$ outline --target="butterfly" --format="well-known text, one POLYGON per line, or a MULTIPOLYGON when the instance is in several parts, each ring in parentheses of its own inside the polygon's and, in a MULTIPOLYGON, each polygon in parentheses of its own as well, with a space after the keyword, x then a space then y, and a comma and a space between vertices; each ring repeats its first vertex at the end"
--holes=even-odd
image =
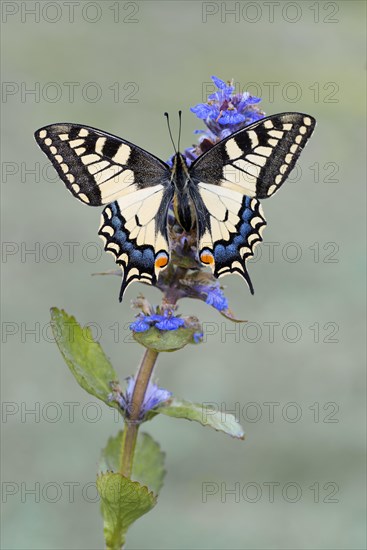
POLYGON ((262 232, 266 224, 259 199, 269 198, 282 186, 317 124, 314 118, 306 114, 287 112, 266 117, 226 137, 200 156, 189 166, 184 156, 177 151, 170 166, 152 154, 125 140, 95 128, 71 123, 58 123, 43 127, 34 134, 37 143, 50 160, 71 193, 82 202, 91 206, 106 205, 102 213, 99 234, 104 241, 104 249, 113 254, 116 262, 122 269, 121 301, 127 286, 135 280, 155 285, 160 272, 169 264, 170 252, 167 221, 170 205, 174 203, 177 220, 185 231, 197 230, 197 257, 204 266, 210 266, 216 278, 235 272, 244 277, 253 295, 253 288, 246 266, 246 260, 253 256, 255 245, 262 241, 262 232))

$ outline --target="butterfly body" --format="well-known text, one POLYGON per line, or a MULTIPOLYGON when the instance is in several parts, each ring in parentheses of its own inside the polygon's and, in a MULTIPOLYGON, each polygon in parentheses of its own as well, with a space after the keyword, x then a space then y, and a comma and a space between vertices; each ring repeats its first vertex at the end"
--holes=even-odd
POLYGON ((275 193, 284 182, 312 133, 316 122, 311 116, 298 113, 283 113, 262 119, 232 134, 210 148, 189 166, 182 154, 178 153, 173 157, 172 167, 153 155, 130 142, 91 127, 67 123, 54 124, 40 129, 35 133, 36 141, 51 161, 70 192, 81 201, 92 206, 106 205, 102 213, 99 234, 104 241, 105 250, 113 254, 116 262, 122 269, 121 299, 126 288, 133 280, 155 285, 161 269, 167 267, 170 257, 170 249, 167 225, 168 212, 172 202, 177 220, 185 231, 189 232, 196 228, 198 257, 203 264, 210 266, 216 278, 234 272, 245 278, 252 293, 253 289, 246 267, 246 260, 252 256, 255 247, 262 239, 262 232, 266 223, 259 200, 275 193))
POLYGON ((192 185, 187 164, 182 154, 178 153, 173 157, 172 174, 172 183, 174 187, 174 200, 173 205, 176 218, 183 229, 187 232, 189 232, 193 229, 196 222, 196 213, 190 192, 190 188, 192 185))

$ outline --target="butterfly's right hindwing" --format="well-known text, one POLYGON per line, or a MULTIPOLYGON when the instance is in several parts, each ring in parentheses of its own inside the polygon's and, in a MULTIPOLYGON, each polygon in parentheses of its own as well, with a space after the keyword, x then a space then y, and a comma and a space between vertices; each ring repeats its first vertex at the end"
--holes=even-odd
POLYGON ((124 195, 169 181, 171 171, 167 165, 151 154, 125 140, 90 127, 66 123, 45 126, 34 134, 38 144, 51 161, 63 181, 71 193, 81 201, 92 206, 96 206, 109 203, 124 195))

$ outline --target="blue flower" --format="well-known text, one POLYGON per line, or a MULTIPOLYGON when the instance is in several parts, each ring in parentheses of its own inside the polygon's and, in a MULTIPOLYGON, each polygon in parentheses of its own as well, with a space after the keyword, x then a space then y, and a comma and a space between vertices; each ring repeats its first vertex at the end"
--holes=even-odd
POLYGON ((191 108, 191 110, 196 116, 204 121, 207 127, 207 131, 201 134, 198 145, 186 149, 184 154, 189 164, 199 156, 209 149, 219 141, 230 135, 234 132, 264 117, 264 113, 255 105, 262 100, 245 92, 236 94, 232 81, 227 83, 215 76, 212 76, 212 80, 217 88, 216 92, 210 94, 206 103, 201 103, 191 108))
POLYGON ((185 322, 184 319, 175 316, 171 314, 168 310, 165 310, 163 316, 155 316, 161 318, 156 322, 155 326, 160 330, 169 331, 176 330, 181 327, 184 326, 185 322))
POLYGON ((193 339, 196 344, 197 342, 197 344, 202 342, 204 336, 202 332, 195 332, 193 335, 193 339))
MULTIPOLYGON (((147 388, 139 416, 139 420, 142 420, 147 413, 149 411, 166 401, 172 396, 172 393, 165 389, 158 386, 150 381, 147 388)), ((134 376, 127 379, 127 386, 125 392, 115 391, 108 396, 109 400, 117 402, 121 409, 125 412, 127 417, 131 416, 132 408, 132 399, 135 387, 136 380, 134 376)))
POLYGON ((222 291, 219 287, 212 287, 207 290, 207 294, 206 303, 214 307, 219 311, 227 310, 228 308, 228 302, 222 291))
POLYGON ((134 332, 144 332, 148 330, 154 326, 160 330, 165 331, 169 331, 176 330, 181 327, 185 325, 185 320, 179 317, 176 317, 170 309, 165 309, 163 314, 159 314, 145 315, 142 313, 139 314, 137 318, 134 322, 130 324, 130 329, 134 332))
POLYGON ((160 322, 163 318, 163 316, 159 314, 153 314, 146 317, 146 319, 150 322, 152 326, 156 323, 160 322))
POLYGON ((222 114, 218 120, 219 124, 223 125, 235 125, 245 121, 245 116, 240 113, 235 109, 230 110, 228 109, 227 111, 222 114))
POLYGON ((158 387, 155 383, 150 382, 147 389, 144 400, 143 404, 144 414, 148 411, 167 401, 173 394, 166 389, 158 387))
POLYGON ((151 325, 147 322, 148 317, 141 313, 134 322, 130 324, 130 329, 135 332, 143 332, 148 331, 151 325))
POLYGON ((211 76, 212 80, 217 87, 219 89, 224 91, 229 90, 230 90, 230 93, 232 93, 234 89, 233 86, 230 85, 223 81, 217 77, 215 76, 211 76))
POLYGON ((214 283, 215 284, 202 285, 204 284, 194 286, 193 289, 195 293, 193 297, 197 297, 205 301, 209 305, 215 308, 220 311, 228 310, 228 301, 224 294, 219 285, 214 283))
POLYGON ((220 113, 219 107, 217 105, 213 104, 198 104, 190 109, 198 118, 203 119, 214 119, 218 117, 220 113))

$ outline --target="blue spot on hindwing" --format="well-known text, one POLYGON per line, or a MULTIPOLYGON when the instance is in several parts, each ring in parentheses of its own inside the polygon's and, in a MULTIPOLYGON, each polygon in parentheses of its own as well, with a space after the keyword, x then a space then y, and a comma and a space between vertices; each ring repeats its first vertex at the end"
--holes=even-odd
POLYGON ((126 240, 127 238, 127 234, 120 230, 118 230, 114 233, 114 237, 117 242, 122 245, 126 240))
POLYGON ((251 225, 247 223, 242 223, 240 227, 240 233, 245 240, 251 231, 251 225))
POLYGON ((218 262, 225 261, 226 257, 225 247, 221 244, 218 244, 214 246, 214 258, 216 262, 218 262))
POLYGON ((136 249, 134 250, 133 250, 130 257, 130 261, 131 261, 134 263, 138 263, 141 261, 142 257, 142 253, 140 250, 136 249))

